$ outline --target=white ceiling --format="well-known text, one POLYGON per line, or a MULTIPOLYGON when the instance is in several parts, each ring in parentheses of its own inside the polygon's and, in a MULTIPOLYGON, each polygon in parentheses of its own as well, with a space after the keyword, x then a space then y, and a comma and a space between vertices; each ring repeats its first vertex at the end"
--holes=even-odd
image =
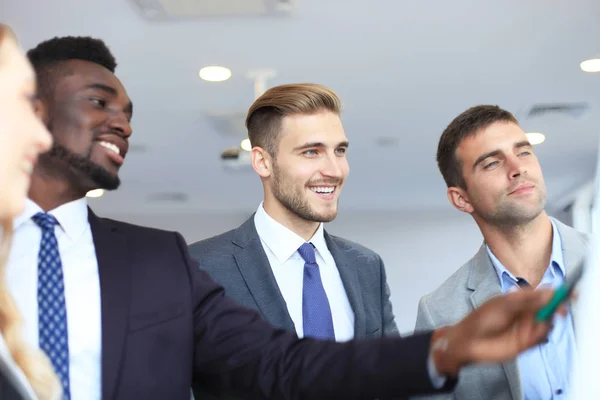
POLYGON ((551 205, 593 176, 596 164, 600 118, 600 74, 583 74, 578 65, 585 58, 600 57, 600 0, 505 0, 501 2, 474 0, 435 1, 349 0, 298 0, 298 9, 292 18, 247 18, 157 22, 146 21, 131 0, 84 1, 80 0, 1 0, 0 18, 14 27, 25 49, 56 35, 91 35, 104 39, 120 62, 117 71, 135 104, 132 145, 143 150, 130 153, 122 170, 123 185, 118 191, 90 201, 101 212, 169 213, 181 207, 194 211, 254 210, 262 195, 259 179, 250 171, 225 171, 218 156, 223 148, 238 144, 217 134, 203 115, 208 112, 223 110, 245 111, 253 100, 253 83, 245 75, 253 68, 274 68, 278 75, 268 83, 317 82, 333 87, 343 99, 345 129, 351 143, 349 155, 351 172, 340 203, 344 209, 410 209, 448 208, 445 187, 434 162, 438 137, 452 118, 468 107, 480 103, 494 103, 514 112, 525 130, 545 132, 548 140, 536 149, 545 173, 551 205), (527 120, 525 112, 535 103, 589 102, 590 111, 581 118, 556 115, 527 120), (225 83, 207 83, 198 78, 199 67, 216 64, 231 68, 234 76, 225 83), (151 195, 166 192, 185 193, 186 203, 150 202, 151 195), (378 138, 396 138, 398 145, 381 148, 377 143, 378 138))

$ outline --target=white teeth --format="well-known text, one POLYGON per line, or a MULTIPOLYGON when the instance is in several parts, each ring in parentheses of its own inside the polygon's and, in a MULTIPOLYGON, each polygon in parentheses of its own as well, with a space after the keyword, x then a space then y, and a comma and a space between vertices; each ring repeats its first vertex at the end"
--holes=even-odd
POLYGON ((110 150, 111 150, 117 154, 120 155, 120 149, 115 145, 111 143, 102 141, 103 142, 99 142, 100 145, 110 150))
POLYGON ((334 186, 328 186, 326 187, 311 187, 311 190, 314 192, 324 194, 329 194, 333 192, 335 188, 334 186))

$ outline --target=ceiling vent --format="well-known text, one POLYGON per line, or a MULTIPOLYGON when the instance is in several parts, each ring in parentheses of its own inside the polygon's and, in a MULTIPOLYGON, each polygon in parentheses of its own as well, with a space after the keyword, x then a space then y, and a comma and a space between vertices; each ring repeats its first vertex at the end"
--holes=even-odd
MULTIPOLYGON (((228 143, 228 146, 232 145, 236 146, 226 148, 222 151, 220 157, 223 168, 228 171, 252 171, 250 153, 241 148, 242 141, 248 140, 248 133, 245 124, 247 113, 247 109, 233 109, 229 110, 207 111, 204 114, 205 119, 212 127, 216 133, 228 143)), ((277 71, 267 68, 262 68, 249 71, 246 76, 254 81, 254 98, 256 99, 266 91, 267 87, 267 80, 274 77, 277 71)))
POLYGON ((295 9, 297 0, 133 0, 136 5, 146 19, 153 20, 199 19, 208 18, 239 17, 258 17, 289 16, 295 9))
POLYGON ((240 141, 248 136, 247 130, 245 126, 245 121, 247 114, 247 110, 231 110, 229 111, 207 112, 204 115, 207 121, 213 128, 218 135, 228 139, 232 138, 240 141))
POLYGON ((526 113, 526 118, 545 117, 551 115, 568 116, 574 118, 582 118, 589 110, 589 104, 581 102, 582 103, 541 103, 533 105, 526 113))
POLYGON ((240 148, 233 147, 224 150, 221 154, 221 162, 224 169, 228 171, 252 171, 251 159, 250 152, 245 151, 240 148))
POLYGON ((155 193, 148 196, 148 201, 156 203, 183 203, 187 202, 188 198, 185 193, 177 192, 163 192, 159 193, 155 193))

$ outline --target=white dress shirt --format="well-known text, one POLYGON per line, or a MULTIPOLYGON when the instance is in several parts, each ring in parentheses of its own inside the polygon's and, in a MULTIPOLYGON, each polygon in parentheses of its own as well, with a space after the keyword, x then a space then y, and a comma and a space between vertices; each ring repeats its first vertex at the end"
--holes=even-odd
MULTIPOLYGON (((294 323, 297 334, 302 339, 303 333, 302 298, 303 288, 304 261, 297 251, 300 246, 305 243, 304 239, 270 217, 264 209, 261 203, 254 217, 254 222, 263 247, 268 259, 281 293, 286 303, 289 315, 294 323)), ((314 245, 315 249, 316 260, 319 267, 322 282, 330 305, 336 341, 346 341, 354 338, 354 315, 333 257, 327 247, 322 223, 309 241, 314 245)))
MULTIPOLYGON (((70 379, 71 399, 76 400, 92 400, 101 398, 101 309, 99 275, 94 243, 88 219, 88 210, 85 198, 62 205, 48 213, 55 217, 60 225, 55 227, 63 271, 67 314, 70 369, 70 379)), ((38 255, 41 239, 41 228, 31 219, 37 212, 44 212, 38 205, 28 199, 24 213, 15 219, 13 244, 7 270, 7 282, 20 309, 24 318, 24 338, 33 346, 39 346, 38 337, 38 306, 37 297, 38 255)))

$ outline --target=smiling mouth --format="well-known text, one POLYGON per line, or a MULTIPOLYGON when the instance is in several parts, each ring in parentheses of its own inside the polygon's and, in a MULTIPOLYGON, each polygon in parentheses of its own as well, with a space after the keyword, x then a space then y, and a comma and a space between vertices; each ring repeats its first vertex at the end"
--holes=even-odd
POLYGON ((98 144, 104 149, 107 156, 116 164, 120 167, 124 162, 124 158, 121 154, 120 148, 114 144, 106 141, 99 141, 98 144))
POLYGON ((326 200, 332 200, 337 190, 337 186, 309 186, 309 189, 314 193, 320 198, 326 200))
POLYGON ((309 188, 315 193, 322 194, 330 194, 334 192, 336 187, 334 186, 314 186, 309 188))
POLYGON ((120 149, 115 145, 111 143, 104 141, 100 141, 99 144, 101 146, 107 148, 107 149, 112 151, 118 155, 120 155, 120 149))

